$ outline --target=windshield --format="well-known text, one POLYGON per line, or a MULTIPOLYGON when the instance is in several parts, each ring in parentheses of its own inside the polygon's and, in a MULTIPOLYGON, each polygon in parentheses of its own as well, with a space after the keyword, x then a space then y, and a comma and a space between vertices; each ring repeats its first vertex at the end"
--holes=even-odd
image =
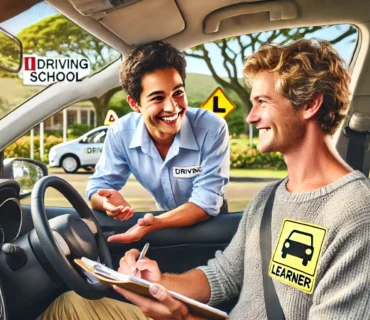
MULTIPOLYGON (((287 175, 286 166, 282 153, 261 153, 257 148, 259 132, 245 122, 250 108, 250 89, 245 85, 242 74, 244 58, 266 42, 286 43, 300 35, 306 38, 319 38, 329 40, 349 65, 358 37, 356 26, 348 25, 310 27, 276 30, 238 36, 199 45, 185 51, 187 63, 186 92, 189 106, 207 108, 211 107, 212 111, 225 118, 229 129, 231 182, 224 188, 228 199, 230 212, 240 212, 257 192, 271 179, 281 179, 287 175)), ((58 176, 70 182, 88 203, 85 191, 88 180, 101 156, 106 135, 107 126, 115 120, 133 111, 127 101, 127 97, 121 87, 112 87, 101 96, 82 100, 85 95, 81 95, 81 100, 56 113, 50 112, 48 118, 4 149, 4 158, 28 158, 43 162, 49 166, 49 174, 58 176)), ((156 211, 157 207, 150 193, 142 187, 135 177, 131 176, 121 191, 137 211, 156 211)), ((50 190, 44 203, 48 206, 69 206, 68 201, 55 190, 50 190)), ((44 87, 24 86, 21 79, 16 78, 19 90, 7 93, 12 99, 16 99, 22 91, 40 89, 44 87)), ((38 22, 50 18, 57 24, 67 20, 54 10, 48 13, 48 17, 39 17, 38 22)), ((60 101, 49 101, 54 106, 64 107, 60 101)), ((22 36, 26 32, 24 27, 15 35, 22 36)), ((22 205, 31 203, 29 197, 22 200, 22 205)), ((100 63, 96 70, 109 63, 109 59, 104 62, 100 63)), ((302 243, 310 244, 310 239, 302 239, 302 243)), ((68 39, 64 33, 57 37, 68 39)), ((294 237, 300 235, 294 235, 291 240, 301 242, 294 237)), ((87 87, 85 93, 94 89, 87 87)), ((14 78, 7 78, 6 81, 14 81, 14 78)), ((80 48, 76 45, 76 55, 80 48)), ((74 41, 80 43, 78 36, 74 41)), ((117 66, 117 78, 120 70, 117 66)), ((104 44, 105 48, 113 51, 104 44)))
MULTIPOLYGON (((102 41, 96 38, 75 24, 47 3, 41 3, 32 7, 26 11, 0 24, 3 28, 19 38, 23 46, 24 55, 32 55, 40 57, 57 58, 61 58, 82 59, 88 60, 89 65, 89 71, 83 75, 91 74, 100 70, 119 58, 120 54, 102 41)), ((0 71, 0 119, 6 115, 28 99, 45 88, 51 82, 40 85, 29 85, 26 81, 24 69, 28 66, 23 66, 22 70, 17 74, 0 71)))

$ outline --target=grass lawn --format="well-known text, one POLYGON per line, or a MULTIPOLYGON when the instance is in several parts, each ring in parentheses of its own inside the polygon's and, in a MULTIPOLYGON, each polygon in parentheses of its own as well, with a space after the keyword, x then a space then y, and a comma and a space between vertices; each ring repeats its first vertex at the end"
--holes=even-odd
POLYGON ((271 178, 283 178, 287 176, 287 170, 281 170, 261 169, 231 169, 230 174, 230 176, 235 177, 252 177, 271 178))

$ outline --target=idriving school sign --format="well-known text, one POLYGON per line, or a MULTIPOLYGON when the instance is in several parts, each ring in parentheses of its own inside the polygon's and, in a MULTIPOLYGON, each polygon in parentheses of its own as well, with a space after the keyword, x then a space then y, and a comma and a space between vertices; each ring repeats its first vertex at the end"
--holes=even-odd
POLYGON ((90 62, 85 58, 58 58, 42 57, 27 55, 25 54, 23 64, 23 85, 34 85, 41 86, 56 82, 77 82, 82 81, 82 78, 90 74, 90 62))

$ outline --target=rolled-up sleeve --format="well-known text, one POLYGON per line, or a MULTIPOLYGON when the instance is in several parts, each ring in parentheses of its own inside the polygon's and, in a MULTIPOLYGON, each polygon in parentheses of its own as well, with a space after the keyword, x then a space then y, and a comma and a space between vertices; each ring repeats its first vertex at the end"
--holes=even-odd
POLYGON ((189 201, 197 205, 207 212, 208 215, 215 216, 218 214, 223 203, 224 186, 228 183, 230 171, 229 135, 226 121, 223 120, 223 124, 220 129, 216 133, 209 132, 206 136, 203 145, 203 149, 204 155, 201 163, 202 171, 200 175, 193 180, 193 190, 189 201))
POLYGON ((119 138, 119 133, 114 133, 112 126, 108 130, 107 136, 105 140, 101 156, 96 166, 96 170, 93 176, 90 177, 88 183, 86 190, 87 197, 90 201, 91 196, 100 189, 111 189, 120 190, 125 184, 131 172, 128 165, 125 150, 123 145, 123 141, 119 138))

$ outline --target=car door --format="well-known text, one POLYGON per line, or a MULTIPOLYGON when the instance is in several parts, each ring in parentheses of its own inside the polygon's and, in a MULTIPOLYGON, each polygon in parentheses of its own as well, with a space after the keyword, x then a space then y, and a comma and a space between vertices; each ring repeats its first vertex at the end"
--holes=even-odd
MULTIPOLYGON (((129 244, 113 243, 108 243, 113 263, 115 269, 119 268, 119 262, 125 252, 133 248, 141 250, 146 242, 150 242, 150 249, 148 250, 147 257, 157 262, 162 272, 173 273, 182 273, 202 265, 205 265, 209 259, 213 258, 217 250, 222 250, 228 245, 236 231, 243 212, 229 214, 222 214, 217 217, 190 227, 162 230, 151 234, 138 242, 129 244)), ((135 212, 135 219, 130 219, 126 221, 116 221, 99 211, 93 210, 93 213, 102 229, 106 239, 111 235, 125 232, 130 228, 135 225, 138 218, 143 217, 146 212, 135 212)), ((20 236, 33 228, 30 205, 23 205, 23 222, 20 236)), ((78 215, 76 211, 72 208, 52 207, 46 207, 46 213, 49 219, 68 213, 78 215)), ((236 298, 217 307, 228 312, 236 302, 236 298)), ((112 291, 109 296, 113 298, 123 300, 123 297, 112 291)), ((152 212, 156 215, 162 212, 152 212)))

